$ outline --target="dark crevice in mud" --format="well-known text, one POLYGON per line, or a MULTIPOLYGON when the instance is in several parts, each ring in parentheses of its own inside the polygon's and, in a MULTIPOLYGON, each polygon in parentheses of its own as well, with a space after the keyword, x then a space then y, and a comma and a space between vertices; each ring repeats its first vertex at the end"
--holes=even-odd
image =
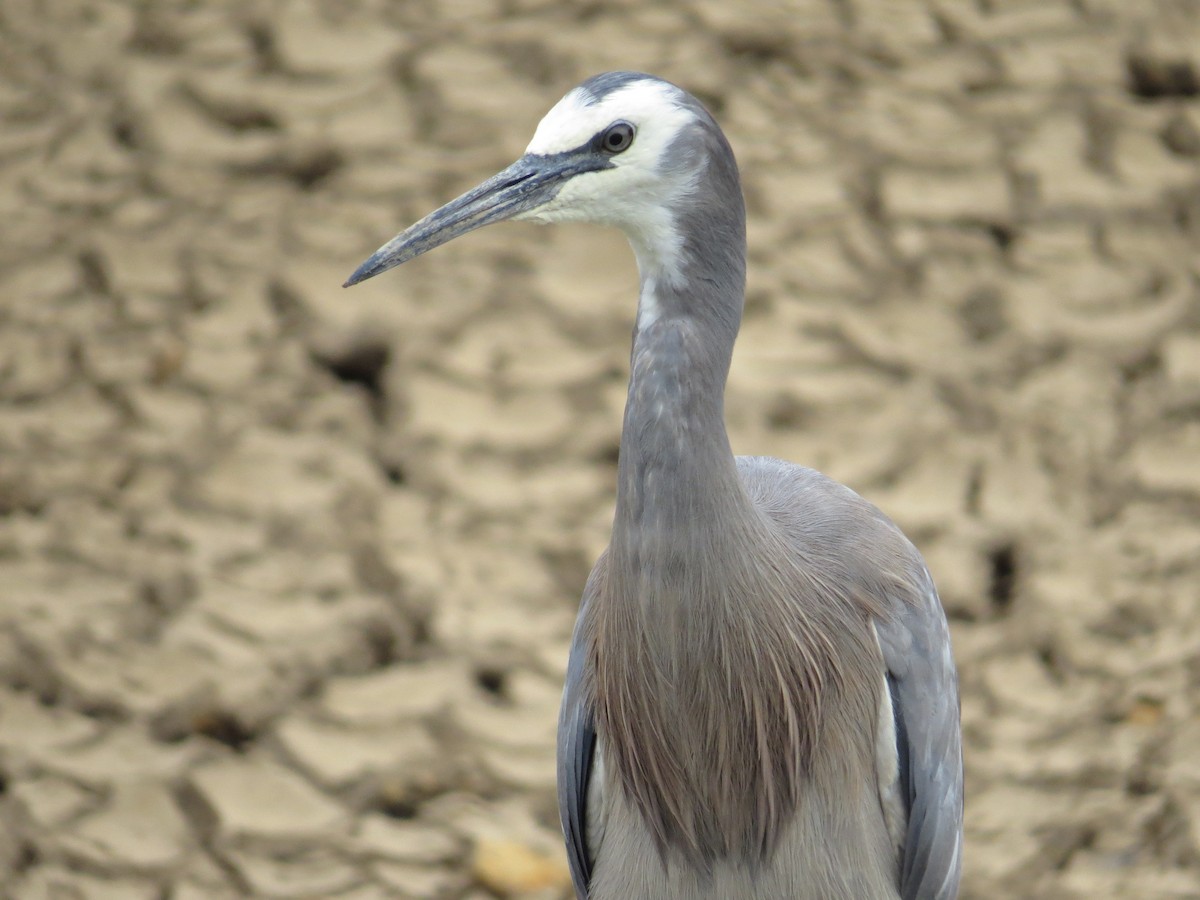
POLYGON ((1145 100, 1156 100, 1180 98, 1191 98, 1200 96, 1200 74, 1190 60, 1161 58, 1133 51, 1126 57, 1126 70, 1130 94, 1145 100))
POLYGON ((365 338, 360 340, 351 341, 334 352, 314 352, 313 360, 340 381, 361 386, 376 400, 382 400, 384 396, 383 376, 392 357, 392 348, 386 341, 375 338, 365 338))
POLYGON ((476 670, 474 674, 475 680, 478 686, 487 693, 494 697, 503 698, 507 697, 507 673, 495 667, 485 666, 476 670))
POLYGON ((990 570, 989 575, 989 597, 994 610, 1003 615, 1010 611, 1015 598, 1018 573, 1018 555, 1016 546, 1009 542, 994 548, 989 555, 990 570))

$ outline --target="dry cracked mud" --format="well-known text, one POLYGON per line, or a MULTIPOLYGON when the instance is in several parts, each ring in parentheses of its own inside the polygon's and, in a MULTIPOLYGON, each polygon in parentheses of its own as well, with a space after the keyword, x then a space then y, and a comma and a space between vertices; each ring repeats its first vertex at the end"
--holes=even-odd
POLYGON ((740 158, 750 210, 751 282, 727 404, 734 448, 802 461, 847 482, 891 514, 927 554, 951 618, 961 676, 968 801, 964 898, 1200 898, 1200 6, 1195 0, 836 0, 565 3, 546 0, 248 1, 4 0, 0 13, 0 896, 8 898, 562 898, 566 879, 553 805, 553 727, 569 632, 583 578, 608 535, 636 274, 621 237, 600 230, 509 225, 482 232, 347 293, 338 286, 356 264, 397 230, 518 155, 543 111, 582 77, 615 67, 653 71, 688 87, 713 107, 740 158))

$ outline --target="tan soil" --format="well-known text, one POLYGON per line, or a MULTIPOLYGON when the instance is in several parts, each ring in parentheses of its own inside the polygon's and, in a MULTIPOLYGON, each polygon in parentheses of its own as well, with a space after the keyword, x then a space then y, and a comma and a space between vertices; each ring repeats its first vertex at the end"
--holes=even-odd
POLYGON ((0 894, 10 898, 561 897, 564 875, 553 801, 553 727, 568 635, 583 577, 607 538, 635 283, 632 259, 619 236, 592 229, 492 228, 347 293, 338 286, 355 265, 398 229, 517 156, 543 111, 583 76, 616 67, 651 70, 691 88, 714 108, 739 155, 750 207, 752 283, 728 396, 734 447, 803 461, 847 482, 891 513, 928 555, 952 620, 961 675, 968 792, 965 898, 1200 898, 1200 10, 1194 0, 911 0, 571 4, 536 0, 192 3, 7 0, 0 14, 0 894))

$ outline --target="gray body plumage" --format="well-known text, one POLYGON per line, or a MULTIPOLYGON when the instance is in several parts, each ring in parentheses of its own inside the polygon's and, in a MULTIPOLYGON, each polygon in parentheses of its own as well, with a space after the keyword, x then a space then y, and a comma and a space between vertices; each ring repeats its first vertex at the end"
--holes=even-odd
MULTIPOLYGON (((879 511, 848 489, 811 470, 773 459, 740 457, 737 468, 749 501, 759 510, 789 557, 821 572, 818 577, 755 560, 772 574, 773 594, 797 620, 811 614, 802 606, 820 606, 828 616, 821 629, 826 669, 817 680, 823 692, 816 745, 791 785, 779 780, 756 789, 789 792, 774 801, 786 810, 761 852, 761 802, 744 782, 759 763, 752 740, 736 751, 741 760, 721 759, 721 743, 752 734, 738 709, 740 691, 728 689, 728 673, 759 688, 780 684, 772 674, 790 640, 806 640, 777 623, 759 621, 740 595, 692 593, 670 632, 654 630, 657 609, 635 623, 641 633, 680 645, 676 672, 633 673, 656 713, 664 733, 657 738, 635 718, 638 767, 655 771, 680 759, 689 759, 672 799, 682 820, 709 820, 718 832, 695 848, 683 835, 704 832, 704 826, 669 825, 657 835, 615 771, 603 736, 592 746, 590 773, 577 762, 594 735, 596 716, 592 670, 608 648, 594 645, 595 611, 610 601, 611 553, 602 558, 585 589, 560 724, 560 800, 569 841, 580 838, 583 852, 575 861, 579 897, 597 900, 930 900, 955 897, 960 863, 961 782, 955 678, 942 611, 917 551, 879 511), (721 635, 710 632, 708 606, 729 603, 721 635), (898 748, 897 707, 907 713, 904 753, 898 748), (769 626, 787 638, 763 642, 756 635, 769 626), (714 802, 724 781, 735 789, 724 805, 714 802), (928 650, 932 654, 909 661, 907 652, 928 650)), ((795 738, 773 728, 760 748, 777 760, 804 757, 795 738)), ((817 716, 809 694, 794 698, 798 715, 817 716)), ((822 651, 794 645, 793 659, 814 658, 822 651)), ((701 569, 696 584, 711 578, 701 569)))
POLYGON ((572 876, 579 900, 947 900, 956 896, 961 864, 962 776, 956 677, 946 622, 931 579, 916 549, 882 513, 850 490, 811 470, 773 459, 733 457, 724 424, 724 388, 741 315, 745 276, 745 211, 734 157, 717 124, 694 98, 668 83, 637 73, 610 73, 581 84, 546 116, 522 160, 400 235, 366 262, 348 283, 364 279, 482 224, 513 216, 548 222, 579 218, 623 227, 638 258, 641 287, 622 437, 612 541, 587 582, 573 641, 559 727, 559 801, 572 876))

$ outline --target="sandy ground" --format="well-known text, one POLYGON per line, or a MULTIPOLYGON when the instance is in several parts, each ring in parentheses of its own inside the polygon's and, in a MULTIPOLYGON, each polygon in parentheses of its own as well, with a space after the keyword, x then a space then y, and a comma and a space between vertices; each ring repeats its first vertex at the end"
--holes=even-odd
POLYGON ((584 575, 607 539, 636 277, 622 238, 599 230, 508 225, 480 233, 350 292, 338 286, 355 265, 396 231, 517 156, 544 111, 583 76, 616 67, 651 70, 687 86, 712 106, 739 154, 750 208, 751 275, 746 318, 728 394, 734 448, 805 462, 847 482, 893 515, 928 556, 952 620, 961 677, 968 794, 965 898, 1200 898, 1200 7, 1194 0, 871 1, 572 3, 526 0, 202 3, 3 0, 0 17, 0 894, 7 898, 560 898, 566 884, 553 803, 553 727, 570 626, 584 575))

